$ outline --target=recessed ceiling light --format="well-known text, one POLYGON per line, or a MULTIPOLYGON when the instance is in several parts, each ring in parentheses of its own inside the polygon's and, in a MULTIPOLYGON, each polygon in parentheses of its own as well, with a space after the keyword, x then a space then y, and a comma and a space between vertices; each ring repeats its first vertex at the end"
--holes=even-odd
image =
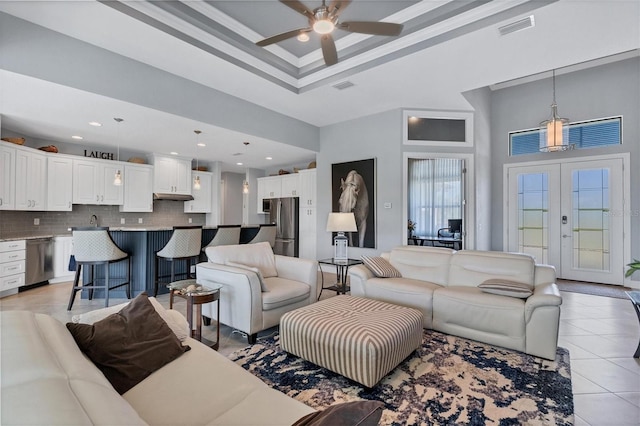
POLYGON ((198 143, 197 146, 201 147, 205 147, 207 145, 204 143, 198 143))
POLYGON ((169 153, 172 155, 178 155, 178 152, 173 151, 169 153))
POLYGON ((96 127, 101 127, 102 125, 102 124, 96 121, 92 121, 88 123, 90 125, 96 127))
POLYGON ((265 157, 266 160, 272 160, 273 158, 269 156, 265 157))
POLYGON ((235 163, 240 166, 243 165, 243 164, 244 163, 240 162, 235 163))
POLYGON ((74 135, 70 138, 77 140, 83 140, 83 137, 82 136, 74 135))
POLYGON ((309 41, 310 38, 309 37, 306 33, 302 32, 297 36, 297 40, 304 43, 305 42, 309 41))

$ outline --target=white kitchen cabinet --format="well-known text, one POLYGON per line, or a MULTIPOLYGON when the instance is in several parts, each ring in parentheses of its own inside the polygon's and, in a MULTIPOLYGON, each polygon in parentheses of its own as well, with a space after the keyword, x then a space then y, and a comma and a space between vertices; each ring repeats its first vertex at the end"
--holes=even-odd
POLYGON ((316 260, 316 242, 317 238, 316 229, 317 216, 315 207, 301 207, 299 210, 299 257, 316 260))
POLYGON ((0 210, 15 210, 15 168, 16 148, 5 142, 0 142, 0 210))
POLYGON ((264 189, 263 198, 278 198, 282 196, 282 182, 280 176, 272 176, 268 177, 262 178, 259 179, 264 181, 263 191, 264 189))
POLYGON ((166 193, 192 195, 191 182, 191 159, 180 157, 169 157, 156 154, 151 155, 154 168, 154 182, 153 191, 156 193, 166 193))
POLYGON ((9 290, 15 289, 24 285, 25 281, 26 253, 26 245, 25 240, 15 240, 13 241, 4 241, 0 242, 0 293, 9 290))
POLYGON ((73 204, 80 204, 107 205, 122 205, 124 201, 124 185, 114 185, 113 181, 116 171, 120 170, 124 184, 127 178, 125 168, 125 163, 120 162, 85 159, 73 159, 73 204))
POLYGON ((153 212, 153 167, 149 165, 145 165, 132 163, 126 163, 124 166, 124 173, 125 179, 123 179, 124 193, 124 199, 123 203, 119 208, 120 212, 153 212))
POLYGON ((184 202, 184 213, 212 213, 212 173, 197 171, 192 171, 192 177, 191 182, 193 182, 198 176, 200 180, 200 189, 192 188, 192 195, 195 200, 184 202))
POLYGON ((297 173, 292 174, 281 175, 281 197, 299 197, 299 177, 297 173))
POLYGON ((74 272, 68 270, 70 258, 72 251, 72 244, 73 238, 70 234, 69 236, 57 236, 53 238, 54 253, 53 254, 53 267, 54 277, 48 281, 51 283, 70 281, 74 278, 74 272))
POLYGON ((73 159, 68 157, 57 154, 47 156, 47 196, 46 211, 72 211, 73 181, 73 159))
POLYGON ((316 169, 306 169, 304 170, 300 170, 298 174, 299 176, 299 187, 300 207, 316 207, 316 169))
POLYGON ((15 210, 31 210, 44 211, 46 203, 47 175, 47 156, 42 152, 27 148, 23 149, 18 148, 16 151, 15 186, 15 210))

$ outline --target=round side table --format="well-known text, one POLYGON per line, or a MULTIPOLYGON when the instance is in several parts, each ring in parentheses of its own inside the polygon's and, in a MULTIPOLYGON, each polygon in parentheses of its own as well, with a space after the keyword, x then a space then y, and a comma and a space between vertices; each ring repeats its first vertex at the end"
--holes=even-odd
POLYGON ((189 279, 169 283, 168 287, 170 291, 170 309, 173 309, 173 301, 174 295, 186 299, 187 303, 187 319, 191 333, 191 337, 200 341, 215 350, 219 349, 220 335, 220 326, 219 322, 220 310, 220 306, 219 299, 221 286, 211 287, 206 287, 196 283, 196 279, 189 279), (213 302, 217 302, 216 331, 216 341, 214 342, 202 337, 202 304, 213 302))

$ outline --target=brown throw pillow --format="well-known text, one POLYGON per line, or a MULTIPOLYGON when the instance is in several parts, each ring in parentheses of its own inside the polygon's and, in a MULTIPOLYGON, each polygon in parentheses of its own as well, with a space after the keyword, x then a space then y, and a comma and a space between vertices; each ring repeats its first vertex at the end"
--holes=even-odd
POLYGON ((337 404, 330 406, 323 410, 308 414, 295 422, 292 426, 378 426, 385 404, 379 401, 362 400, 337 404))
POLYGON ((376 277, 385 278, 398 278, 402 276, 400 272, 394 267, 385 259, 381 257, 362 256, 361 259, 363 263, 376 277))
POLYGON ((102 372, 119 394, 123 394, 164 365, 172 361, 190 349, 189 345, 184 347, 168 325, 155 310, 146 293, 142 293, 120 311, 92 324, 67 323, 66 325, 80 348, 102 372))
POLYGON ((527 298, 532 295, 532 288, 528 284, 512 281, 500 279, 489 279, 477 286, 483 290, 483 292, 517 298, 527 298))

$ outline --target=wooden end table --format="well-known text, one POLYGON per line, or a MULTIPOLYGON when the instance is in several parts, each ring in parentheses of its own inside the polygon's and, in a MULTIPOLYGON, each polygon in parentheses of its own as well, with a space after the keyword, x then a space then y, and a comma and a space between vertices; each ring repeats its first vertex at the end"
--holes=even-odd
POLYGON ((170 309, 173 309, 173 301, 174 295, 186 299, 187 303, 187 319, 191 333, 191 337, 216 350, 219 348, 220 336, 220 325, 219 321, 220 313, 220 304, 219 299, 222 286, 212 287, 206 287, 196 283, 196 279, 189 279, 173 282, 167 285, 170 291, 170 309), (215 343, 202 337, 202 304, 214 302, 217 302, 216 331, 217 337, 215 343), (195 308, 195 320, 194 317, 194 306, 195 308), (194 320, 195 322, 195 330, 194 327, 194 320))

